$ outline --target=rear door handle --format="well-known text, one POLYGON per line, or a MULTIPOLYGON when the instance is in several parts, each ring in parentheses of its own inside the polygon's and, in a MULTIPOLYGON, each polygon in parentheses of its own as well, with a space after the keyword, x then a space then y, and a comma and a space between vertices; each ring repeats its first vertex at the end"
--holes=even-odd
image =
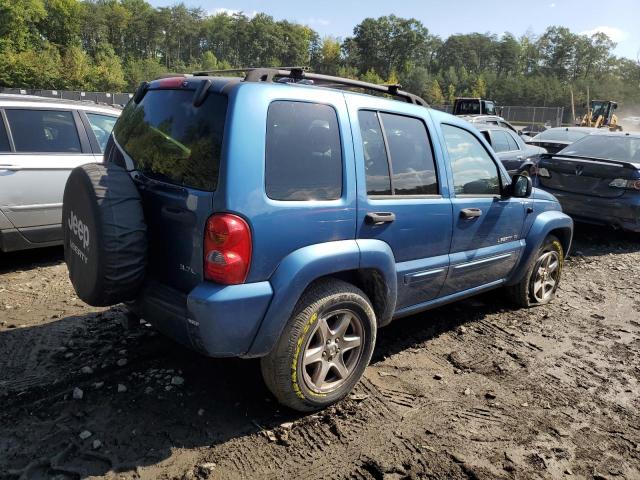
POLYGON ((460 211, 460 216, 464 218, 477 218, 481 216, 482 214, 482 210, 478 208, 465 208, 460 211))
POLYGON ((390 223, 396 220, 395 213, 391 212, 368 212, 365 217, 365 223, 372 225, 380 225, 386 223, 390 223))

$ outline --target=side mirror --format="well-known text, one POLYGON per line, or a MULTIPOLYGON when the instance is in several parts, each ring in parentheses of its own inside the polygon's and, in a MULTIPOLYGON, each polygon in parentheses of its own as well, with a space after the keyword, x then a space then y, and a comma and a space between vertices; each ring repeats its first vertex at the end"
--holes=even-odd
POLYGON ((520 136, 524 135, 523 134, 522 130, 517 130, 517 134, 520 136))
POLYGON ((517 174, 512 177, 511 189, 511 196, 517 198, 527 198, 531 195, 533 186, 531 178, 527 175, 521 174, 517 174))

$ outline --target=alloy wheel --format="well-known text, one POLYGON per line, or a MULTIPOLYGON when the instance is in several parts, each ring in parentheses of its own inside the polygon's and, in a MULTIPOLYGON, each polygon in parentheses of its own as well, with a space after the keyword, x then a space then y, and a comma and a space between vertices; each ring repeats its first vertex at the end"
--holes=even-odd
POLYGON ((302 363, 303 377, 308 389, 320 393, 328 393, 336 390, 349 378, 358 365, 363 349, 364 339, 364 325, 360 315, 350 309, 342 309, 327 313, 318 319, 303 352, 302 363))
POLYGON ((536 301, 540 303, 546 302, 555 292, 557 288, 560 271, 560 255, 555 251, 549 251, 540 256, 536 264, 535 271, 535 275, 532 287, 532 294, 536 301))

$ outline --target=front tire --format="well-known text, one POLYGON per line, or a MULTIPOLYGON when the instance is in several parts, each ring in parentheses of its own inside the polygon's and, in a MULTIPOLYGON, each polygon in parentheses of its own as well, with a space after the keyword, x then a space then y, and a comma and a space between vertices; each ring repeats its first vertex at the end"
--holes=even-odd
POLYGON ((311 411, 324 408, 344 398, 360 379, 371 358, 376 340, 376 320, 374 311, 367 296, 357 287, 337 279, 329 279, 316 282, 303 294, 273 351, 261 360, 262 375, 267 386, 280 403, 299 411, 311 411))
POLYGON ((520 307, 531 307, 549 303, 555 297, 560 280, 564 261, 564 253, 562 245, 558 238, 553 235, 548 235, 545 239, 528 268, 524 277, 519 284, 507 287, 507 294, 514 304, 520 307))

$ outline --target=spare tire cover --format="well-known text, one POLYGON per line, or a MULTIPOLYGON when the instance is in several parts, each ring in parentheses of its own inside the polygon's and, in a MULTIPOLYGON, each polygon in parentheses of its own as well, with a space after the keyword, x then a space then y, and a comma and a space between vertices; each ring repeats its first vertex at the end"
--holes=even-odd
POLYGON ((107 166, 100 164, 87 164, 73 169, 64 189, 62 225, 64 234, 64 251, 70 279, 79 298, 93 306, 107 306, 134 299, 142 286, 147 258, 147 245, 146 228, 140 195, 132 179, 122 167, 111 163, 107 166))

